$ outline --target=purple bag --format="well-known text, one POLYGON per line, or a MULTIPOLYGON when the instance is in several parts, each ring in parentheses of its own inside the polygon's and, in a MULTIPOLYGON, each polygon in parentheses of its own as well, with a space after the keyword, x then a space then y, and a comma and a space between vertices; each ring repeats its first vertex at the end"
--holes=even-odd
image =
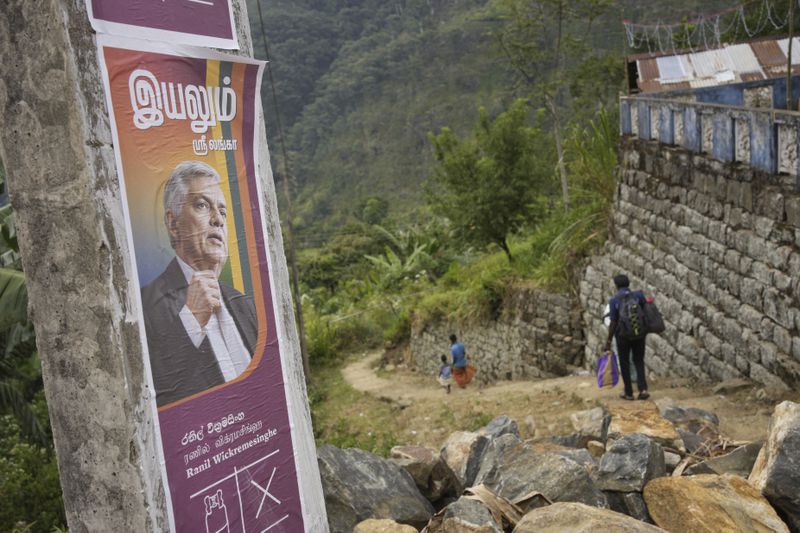
POLYGON ((599 388, 616 386, 619 380, 619 369, 617 355, 613 352, 608 351, 602 354, 598 359, 597 374, 597 383, 599 388))

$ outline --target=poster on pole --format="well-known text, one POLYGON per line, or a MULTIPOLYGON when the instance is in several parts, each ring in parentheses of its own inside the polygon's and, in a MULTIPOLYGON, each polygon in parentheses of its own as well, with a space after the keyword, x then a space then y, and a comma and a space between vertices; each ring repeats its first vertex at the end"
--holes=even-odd
POLYGON ((93 29, 99 33, 180 44, 227 49, 238 49, 238 40, 235 28, 231 0, 86 0, 88 14, 93 29))
POLYGON ((162 471, 173 532, 304 531, 303 498, 298 479, 298 444, 297 425, 290 422, 285 367, 277 335, 275 302, 260 182, 256 172, 257 152, 256 127, 258 123, 263 62, 199 49, 98 35, 98 49, 109 111, 134 276, 139 288, 143 359, 160 442, 162 471))

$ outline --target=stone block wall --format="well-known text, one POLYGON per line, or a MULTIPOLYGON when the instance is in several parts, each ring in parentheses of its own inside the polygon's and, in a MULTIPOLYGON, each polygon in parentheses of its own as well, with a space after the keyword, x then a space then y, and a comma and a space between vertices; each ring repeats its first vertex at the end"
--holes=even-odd
POLYGON ((667 323, 667 331, 660 336, 649 336, 646 363, 655 374, 702 378, 713 381, 742 376, 770 386, 797 389, 800 383, 800 201, 795 176, 763 173, 740 163, 726 163, 656 142, 624 137, 620 145, 621 163, 610 237, 602 254, 587 267, 579 292, 584 314, 587 366, 591 362, 606 333, 598 317, 613 290, 612 275, 627 272, 634 286, 654 295, 667 323))
POLYGON ((469 362, 479 368, 475 380, 481 383, 493 383, 497 381, 563 375, 567 373, 567 365, 580 366, 583 362, 583 348, 584 344, 581 321, 581 312, 575 299, 530 288, 513 289, 505 302, 499 319, 464 325, 441 322, 426 323, 412 331, 411 349, 418 371, 435 376, 439 368, 441 355, 450 353, 449 335, 454 332, 465 345, 469 362))

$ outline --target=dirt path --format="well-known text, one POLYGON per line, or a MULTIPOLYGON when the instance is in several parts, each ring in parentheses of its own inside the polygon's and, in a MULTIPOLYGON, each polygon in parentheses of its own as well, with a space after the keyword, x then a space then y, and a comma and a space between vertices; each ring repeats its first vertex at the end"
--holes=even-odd
MULTIPOLYGON (((457 429, 475 429, 495 416, 506 414, 517 421, 524 438, 572 433, 568 414, 616 401, 620 388, 598 390, 593 376, 571 376, 531 381, 504 382, 484 387, 471 384, 465 389, 454 388, 448 396, 434 379, 403 368, 387 370, 377 368, 382 354, 375 351, 353 361, 341 371, 346 382, 355 389, 396 405, 397 411, 394 422, 405 443, 438 446, 449 433, 457 429)), ((650 378, 650 389, 653 399, 668 397, 682 405, 703 408, 716 413, 720 419, 720 429, 728 438, 739 441, 762 440, 766 435, 770 416, 777 399, 756 399, 757 388, 750 388, 726 395, 713 394, 710 386, 690 386, 685 380, 650 378)), ((796 393, 792 399, 798 400, 796 393)))

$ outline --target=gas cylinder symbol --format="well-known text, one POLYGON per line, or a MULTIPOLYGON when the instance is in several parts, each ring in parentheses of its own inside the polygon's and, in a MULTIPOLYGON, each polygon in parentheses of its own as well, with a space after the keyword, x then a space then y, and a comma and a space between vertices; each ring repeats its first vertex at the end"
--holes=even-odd
POLYGON ((223 500, 222 491, 218 490, 215 495, 204 497, 205 507, 205 515, 206 533, 230 533, 227 509, 223 500))

